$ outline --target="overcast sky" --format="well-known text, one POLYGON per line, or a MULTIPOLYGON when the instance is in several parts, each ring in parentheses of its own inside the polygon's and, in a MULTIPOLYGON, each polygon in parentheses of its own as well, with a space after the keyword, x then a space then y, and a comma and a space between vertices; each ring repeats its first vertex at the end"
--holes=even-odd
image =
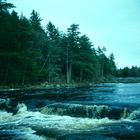
POLYGON ((44 26, 50 21, 57 27, 61 30, 65 32, 70 25, 74 23, 79 24, 80 28, 81 34, 86 34, 91 40, 95 46, 95 47, 99 46, 101 47, 105 46, 107 49, 107 54, 114 53, 115 57, 115 61, 118 67, 130 66, 135 65, 140 66, 140 0, 8 0, 12 3, 18 8, 14 9, 20 14, 22 12, 26 17, 30 17, 30 13, 31 13, 33 9, 39 13, 41 18, 43 19, 42 23, 44 26))

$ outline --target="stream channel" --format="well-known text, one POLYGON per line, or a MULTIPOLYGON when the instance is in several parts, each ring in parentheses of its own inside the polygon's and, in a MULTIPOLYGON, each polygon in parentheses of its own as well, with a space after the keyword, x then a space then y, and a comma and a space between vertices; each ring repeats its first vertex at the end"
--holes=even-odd
POLYGON ((26 90, 20 89, 1 89, 0 92, 0 140, 140 140, 140 83, 106 83, 104 84, 98 84, 92 87, 71 88, 41 89, 30 89, 26 90))

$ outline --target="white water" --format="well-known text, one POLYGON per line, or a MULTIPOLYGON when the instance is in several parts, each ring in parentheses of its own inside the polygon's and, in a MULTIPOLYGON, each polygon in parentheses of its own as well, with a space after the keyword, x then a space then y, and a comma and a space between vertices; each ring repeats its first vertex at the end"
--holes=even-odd
POLYGON ((28 111, 26 105, 22 104, 19 104, 18 107, 19 109, 16 115, 12 115, 12 113, 9 113, 5 111, 0 111, 0 126, 4 125, 6 126, 7 124, 12 126, 17 132, 19 131, 20 131, 20 135, 16 138, 27 140, 34 140, 32 139, 44 140, 48 138, 44 138, 46 137, 36 135, 35 132, 39 129, 45 129, 47 130, 48 128, 59 132, 60 131, 66 131, 67 133, 74 132, 80 132, 85 131, 87 132, 98 128, 99 127, 106 125, 113 124, 114 122, 114 126, 116 122, 127 121, 132 121, 131 118, 133 118, 134 114, 140 113, 139 111, 131 113, 129 117, 125 119, 119 120, 111 120, 107 118, 99 119, 79 118, 72 117, 68 116, 50 115, 45 114, 45 115, 39 112, 36 112, 28 111), (18 128, 18 131, 17 131, 17 127, 18 128))
POLYGON ((71 130, 75 129, 80 130, 85 130, 92 129, 100 125, 108 123, 112 123, 116 121, 110 120, 108 118, 98 119, 81 118, 77 118, 68 116, 50 115, 44 114, 46 115, 39 113, 41 112, 35 112, 27 111, 27 109, 26 105, 22 104, 19 104, 18 107, 20 106, 20 107, 16 115, 12 115, 12 113, 9 113, 5 111, 1 111, 0 114, 0 122, 1 124, 14 122, 14 121, 21 125, 24 124, 32 125, 36 124, 37 125, 38 123, 44 127, 56 128, 60 129, 71 130))
MULTIPOLYGON (((15 139, 26 140, 45 140, 51 138, 55 138, 62 135, 76 133, 80 133, 95 132, 96 130, 100 130, 104 131, 104 128, 108 127, 108 128, 111 134, 112 128, 113 127, 109 128, 109 127, 113 125, 114 127, 113 131, 117 125, 122 123, 128 123, 128 127, 126 124, 123 126, 130 128, 134 128, 131 126, 129 126, 129 122, 134 123, 138 123, 140 119, 140 109, 138 108, 129 111, 129 108, 125 107, 123 108, 122 112, 123 113, 119 115, 123 117, 118 120, 114 120, 106 117, 98 119, 97 120, 97 116, 101 114, 103 112, 107 113, 111 111, 112 109, 113 108, 108 105, 90 105, 78 104, 80 103, 75 104, 71 102, 66 103, 60 102, 61 103, 58 102, 45 106, 35 111, 28 110, 26 105, 22 103, 17 105, 17 113, 14 115, 4 110, 0 110, 0 134, 3 133, 11 134, 12 133, 17 134, 13 136, 15 139), (86 112, 86 116, 85 118, 79 117, 75 117, 64 115, 66 111, 71 111, 71 110, 77 113, 77 110, 86 112), (91 115, 94 117, 87 118, 91 115)), ((127 85, 129 89, 125 90, 124 85, 120 84, 121 85, 118 85, 120 89, 120 92, 117 86, 117 90, 112 90, 111 83, 108 88, 110 92, 103 92, 105 88, 101 88, 101 91, 99 94, 95 92, 91 92, 92 95, 96 95, 91 99, 95 99, 97 96, 96 100, 100 99, 102 99, 98 101, 105 101, 103 100, 110 101, 112 104, 111 99, 116 102, 114 103, 121 102, 129 102, 130 96, 131 98, 134 96, 139 95, 139 90, 134 94, 132 92, 133 90, 129 86, 131 85, 127 85), (102 92, 103 96, 101 96, 101 92, 102 92), (125 98, 128 101, 124 101, 125 98), (109 93, 112 91, 113 91, 113 93, 109 93), (128 94, 126 92, 127 90, 128 94), (130 95, 129 97, 127 96, 130 95)), ((1 104, 5 103, 8 107, 10 100, 10 99, 0 99, 1 104)), ((138 83, 135 87, 136 89, 140 89, 139 88, 138 83)), ((135 101, 138 103, 139 98, 135 101)), ((132 104, 134 101, 130 100, 132 104)), ((88 95, 90 96, 90 92, 88 95)), ((114 104, 114 106, 116 105, 118 104, 114 104)), ((134 131, 136 130, 131 129, 134 131)))
POLYGON ((48 139, 44 136, 40 136, 35 134, 36 131, 45 129, 46 131, 51 129, 52 133, 56 131, 58 132, 56 133, 62 132, 63 134, 63 131, 67 133, 76 132, 87 132, 95 129, 99 126, 105 125, 106 124, 115 123, 115 121, 113 120, 109 120, 108 118, 98 119, 80 118, 76 118, 68 116, 50 115, 45 114, 45 115, 39 112, 34 112, 28 111, 26 106, 23 104, 19 104, 18 107, 19 109, 16 115, 12 115, 12 113, 9 113, 5 111, 0 111, 0 124, 1 128, 3 126, 6 132, 11 131, 5 127, 8 125, 11 126, 13 131, 14 131, 18 134, 19 132, 19 135, 15 137, 17 138, 25 140, 35 140, 33 139, 43 140, 48 139))

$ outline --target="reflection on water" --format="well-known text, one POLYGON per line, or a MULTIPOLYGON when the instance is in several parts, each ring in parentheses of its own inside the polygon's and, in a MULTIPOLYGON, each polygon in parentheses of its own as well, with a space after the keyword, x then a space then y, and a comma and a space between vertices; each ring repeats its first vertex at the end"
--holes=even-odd
POLYGON ((55 139, 62 140, 88 140, 92 139, 99 140, 128 140, 133 139, 137 140, 140 139, 140 84, 108 84, 100 84, 93 87, 84 88, 60 89, 29 90, 0 90, 0 140, 33 140, 35 139, 42 140, 50 139, 51 140, 55 139))

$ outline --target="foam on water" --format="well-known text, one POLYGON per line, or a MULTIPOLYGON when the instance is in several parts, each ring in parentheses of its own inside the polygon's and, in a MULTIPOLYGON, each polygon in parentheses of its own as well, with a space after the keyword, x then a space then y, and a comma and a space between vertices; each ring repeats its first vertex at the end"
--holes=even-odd
POLYGON ((27 111, 27 109, 26 105, 22 104, 18 105, 19 108, 20 106, 19 110, 16 115, 12 115, 12 113, 10 113, 3 111, 0 112, 0 121, 2 122, 6 122, 11 120, 13 121, 19 119, 20 121, 20 125, 24 124, 31 125, 36 125, 38 124, 43 126, 44 128, 45 126, 48 127, 62 129, 80 129, 78 130, 85 129, 90 129, 98 126, 99 125, 107 123, 113 123, 114 121, 107 118, 101 119, 97 119, 81 118, 77 118, 68 116, 50 115, 45 114, 45 115, 39 112, 35 112, 27 111))
MULTIPOLYGON (((131 86, 128 90, 129 95, 122 84, 117 88, 123 89, 120 91, 114 90, 110 84, 108 93, 106 90, 108 87, 105 90, 103 86, 101 90, 95 92, 91 90, 91 93, 83 94, 90 97, 88 98, 82 98, 81 102, 78 102, 77 99, 62 102, 52 101, 52 98, 47 100, 52 104, 44 104, 41 106, 37 106, 37 108, 31 108, 30 105, 30 100, 32 97, 28 98, 28 94, 31 95, 27 92, 22 94, 25 94, 27 98, 19 101, 23 103, 17 105, 17 108, 11 108, 17 104, 19 97, 18 99, 14 98, 15 100, 9 96, 6 95, 7 91, 0 100, 0 104, 2 104, 1 108, 10 111, 14 110, 14 114, 8 112, 3 110, 0 111, 0 136, 6 136, 10 136, 14 139, 27 140, 44 140, 48 138, 57 138, 57 136, 62 136, 75 133, 80 134, 92 134, 98 132, 101 134, 110 134, 114 136, 113 134, 124 135, 130 134, 129 131, 133 135, 138 135, 139 131, 140 109, 136 109, 139 107, 135 106, 131 108, 129 106, 117 106, 117 103, 120 103, 119 105, 123 105, 121 103, 126 103, 132 100, 134 101, 129 103, 139 102, 139 98, 134 100, 135 95, 131 91, 131 86), (92 100, 92 104, 89 104, 89 98, 93 95, 92 100), (84 100, 88 102, 88 104, 83 104, 84 100), (95 105, 97 99, 100 103, 95 105), (104 104, 104 102, 111 103, 113 104, 104 104), (111 118, 113 115, 118 117, 111 118), (8 97, 11 99, 4 99, 8 97), (27 106, 24 104, 26 102, 27 106), (15 109, 17 111, 15 114, 15 109), (10 106, 9 108, 6 106, 10 106)), ((38 96, 33 96, 35 101, 32 103, 38 104, 38 96)), ((136 94, 139 95, 139 89, 136 94)), ((76 96, 70 95, 74 98, 76 96)), ((41 92, 45 94, 45 91, 41 92)))
MULTIPOLYGON (((15 120, 15 124, 27 126, 38 126, 38 125, 45 128, 53 128, 69 130, 90 130, 95 128, 104 124, 114 123, 118 121, 116 120, 112 120, 106 117, 106 118, 99 119, 95 118, 85 118, 75 117, 65 116, 55 115, 43 114, 39 112, 36 112, 28 111, 26 105, 24 104, 19 104, 17 108, 19 108, 19 109, 16 115, 12 115, 12 113, 9 113, 5 111, 0 111, 0 123, 12 122, 12 124, 15 120)), ((139 113, 140 115, 140 112, 139 111, 135 111, 131 113, 127 119, 134 119, 134 117, 139 113)))
POLYGON ((37 131, 35 131, 30 128, 25 128, 21 131, 23 131, 23 134, 22 135, 18 135, 16 138, 16 139, 25 140, 46 140, 48 139, 42 136, 39 136, 34 133, 37 131))
POLYGON ((11 88, 7 89, 0 89, 0 91, 16 91, 21 89, 19 88, 11 88))
POLYGON ((27 106, 26 105, 22 103, 23 104, 18 104, 17 106, 17 110, 18 110, 17 114, 27 113, 27 106))
POLYGON ((9 103, 10 101, 10 99, 4 99, 0 98, 0 104, 5 103, 9 103))
MULTIPOLYGON (((10 135, 15 138, 13 139, 27 140, 31 140, 35 139, 42 140, 46 140, 50 132, 53 136, 51 137, 55 137, 58 135, 70 133, 75 132, 89 132, 93 130, 102 125, 107 124, 115 123, 116 122, 107 118, 99 119, 82 118, 66 116, 54 115, 43 114, 39 112, 36 112, 28 111, 26 105, 22 104, 19 104, 17 108, 19 108, 20 109, 16 112, 18 113, 14 115, 5 111, 0 111, 0 129, 6 132, 4 133, 7 134, 7 138, 10 135), (38 135, 37 131, 41 132, 42 133, 38 135)), ((1 130, 0 135, 1 135, 2 131, 1 130)))
POLYGON ((5 99, 0 98, 0 106, 1 104, 5 104, 7 107, 10 102, 10 99, 9 98, 5 99))
POLYGON ((9 113, 5 111, 1 110, 0 111, 0 123, 6 122, 10 120, 11 120, 12 116, 12 113, 9 113))
POLYGON ((135 110, 129 114, 128 118, 132 120, 140 120, 140 108, 136 110, 135 110))
POLYGON ((7 134, 7 138, 6 135, 5 135, 5 139, 1 138, 3 140, 11 140, 9 139, 16 140, 47 140, 45 137, 36 135, 35 133, 37 132, 33 130, 32 129, 27 127, 28 128, 22 128, 24 127, 20 128, 20 127, 17 129, 5 130, 1 130, 0 133, 0 137, 3 133, 3 136, 5 134, 7 134))

